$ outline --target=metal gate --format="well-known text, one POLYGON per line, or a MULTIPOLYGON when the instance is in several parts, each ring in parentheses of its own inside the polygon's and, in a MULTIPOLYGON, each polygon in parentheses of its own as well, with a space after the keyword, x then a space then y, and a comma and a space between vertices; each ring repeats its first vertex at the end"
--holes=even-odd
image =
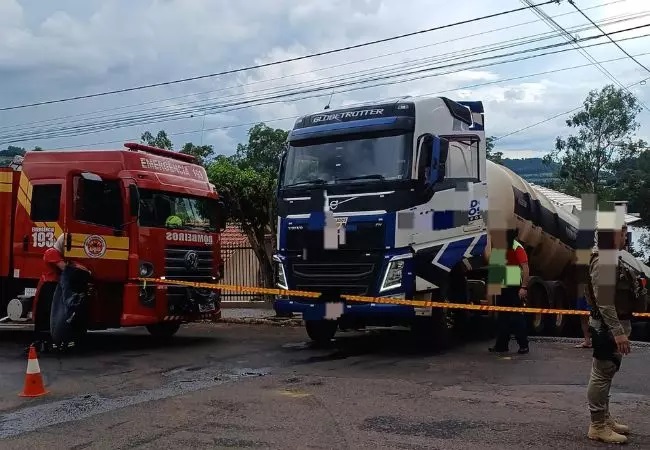
MULTIPOLYGON (((222 284, 255 287, 262 287, 262 281, 260 266, 257 258, 252 248, 249 243, 226 242, 221 245, 221 255, 224 262, 224 277, 221 281, 222 284)), ((222 292, 223 302, 235 302, 258 301, 263 300, 259 294, 255 294, 231 292, 222 292)))

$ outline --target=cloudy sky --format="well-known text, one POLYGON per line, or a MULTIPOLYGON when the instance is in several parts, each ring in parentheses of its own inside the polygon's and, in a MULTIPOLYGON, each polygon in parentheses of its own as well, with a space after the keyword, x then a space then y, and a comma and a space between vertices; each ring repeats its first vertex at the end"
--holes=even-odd
MULTIPOLYGON (((613 82, 586 58, 570 46, 532 11, 528 10, 334 54, 229 75, 69 102, 0 111, 0 149, 11 143, 29 148, 110 148, 138 138, 144 130, 167 130, 177 148, 188 142, 212 144, 218 153, 231 154, 253 123, 263 121, 274 127, 289 128, 297 115, 319 111, 331 98, 331 107, 408 95, 440 94, 455 99, 483 100, 486 110, 487 135, 500 136, 545 121, 497 142, 507 157, 526 157, 549 152, 556 136, 568 133, 562 113, 579 106, 589 91, 613 82), (548 52, 556 54, 511 61, 548 52)), ((447 0, 257 0, 243 1, 215 0, 56 0, 0 0, 0 108, 84 95, 219 72, 291 58, 448 24, 524 6, 519 0, 469 0, 451 3, 447 0)), ((650 4, 642 0, 576 0, 576 4, 607 32, 648 25, 644 28, 611 35, 631 54, 650 67, 649 37, 637 37, 650 34, 650 4)), ((617 82, 627 86, 641 101, 650 106, 650 78, 645 86, 637 83, 650 75, 611 44, 590 46, 608 41, 604 38, 582 42, 593 59, 598 60, 617 82)), ((556 22, 582 39, 600 34, 566 1, 541 7, 556 22)), ((645 109, 639 116, 641 137, 650 137, 650 113, 645 109)))

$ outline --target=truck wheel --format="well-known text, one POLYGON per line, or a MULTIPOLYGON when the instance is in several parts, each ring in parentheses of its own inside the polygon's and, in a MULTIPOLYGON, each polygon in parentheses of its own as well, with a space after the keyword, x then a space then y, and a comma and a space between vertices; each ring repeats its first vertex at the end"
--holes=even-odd
POLYGON ((180 327, 180 323, 166 323, 164 322, 145 326, 149 333, 153 336, 157 338, 169 338, 176 334, 180 327))
POLYGON ((313 341, 318 345, 328 344, 335 336, 338 326, 337 320, 309 320, 304 322, 308 336, 313 341))
POLYGON ((441 308, 433 308, 432 315, 428 317, 416 317, 412 324, 412 331, 416 340, 417 344, 426 349, 443 350, 447 349, 451 346, 455 334, 454 331, 453 311, 448 310, 441 308))

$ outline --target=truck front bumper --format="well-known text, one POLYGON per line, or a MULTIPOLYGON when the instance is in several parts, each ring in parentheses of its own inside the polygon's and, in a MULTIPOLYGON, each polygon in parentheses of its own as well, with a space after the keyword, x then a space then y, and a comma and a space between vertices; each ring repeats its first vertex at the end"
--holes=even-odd
POLYGON ((180 311, 172 311, 170 307, 168 292, 169 285, 162 285, 148 284, 148 297, 143 298, 143 282, 129 282, 124 285, 124 293, 120 323, 121 327, 141 326, 165 322, 192 322, 202 320, 216 320, 221 318, 221 292, 217 291, 212 303, 204 305, 192 304, 188 301, 187 308, 180 311))
POLYGON ((385 317, 409 319, 416 316, 416 311, 414 307, 410 306, 394 304, 374 303, 368 303, 362 304, 345 302, 345 300, 329 302, 320 302, 314 303, 307 301, 299 301, 291 300, 285 297, 281 297, 275 300, 274 307, 277 313, 281 314, 288 313, 301 313, 304 320, 320 320, 328 318, 333 320, 338 315, 362 317, 385 317))

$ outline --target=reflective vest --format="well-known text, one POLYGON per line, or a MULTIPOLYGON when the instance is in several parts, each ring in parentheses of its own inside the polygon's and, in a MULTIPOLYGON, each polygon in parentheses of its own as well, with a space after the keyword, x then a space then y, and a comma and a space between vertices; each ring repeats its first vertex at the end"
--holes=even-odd
MULTIPOLYGON (((517 264, 509 265, 506 257, 506 263, 505 286, 521 286, 522 280, 522 272, 521 267, 517 264)), ((515 251, 519 248, 524 248, 517 240, 514 240, 512 250, 515 251)))

